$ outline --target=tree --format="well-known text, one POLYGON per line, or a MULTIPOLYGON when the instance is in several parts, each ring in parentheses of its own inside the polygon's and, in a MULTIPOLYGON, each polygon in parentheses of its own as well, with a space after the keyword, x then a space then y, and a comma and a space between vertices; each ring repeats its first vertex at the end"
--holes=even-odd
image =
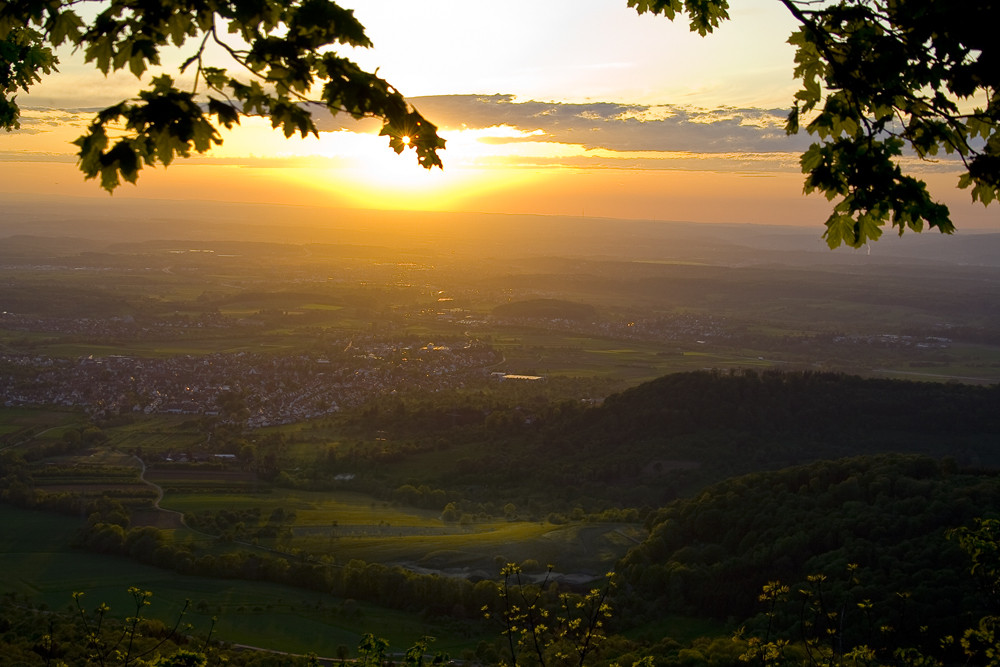
MULTIPOLYGON (((746 648, 739 660, 767 667, 786 665, 808 665, 812 667, 836 667, 844 665, 922 665, 930 667, 957 663, 960 650, 965 663, 996 665, 1000 649, 1000 617, 990 613, 982 617, 979 610, 969 608, 965 621, 975 623, 957 635, 940 636, 941 629, 919 614, 908 622, 918 624, 919 634, 906 638, 895 623, 875 623, 877 607, 893 607, 899 622, 903 620, 908 593, 898 592, 880 600, 858 597, 874 591, 861 583, 859 565, 847 564, 847 588, 832 586, 825 574, 809 575, 804 585, 791 594, 791 588, 776 581, 767 582, 757 600, 765 605, 762 627, 746 635, 741 627, 734 639, 746 648), (786 608, 782 632, 776 626, 782 606, 786 608), (798 633, 802 637, 795 643, 788 638, 798 633), (798 596, 799 602, 792 605, 791 596, 798 596)), ((971 561, 971 573, 980 580, 988 607, 995 611, 998 576, 1000 520, 979 518, 970 525, 948 530, 948 537, 955 540, 971 561)))
POLYGON ((508 562, 501 570, 502 582, 498 584, 497 608, 491 612, 489 605, 483 606, 484 617, 499 619, 502 636, 506 639, 509 661, 504 660, 501 664, 520 665, 583 667, 595 654, 605 639, 606 625, 611 616, 611 608, 608 599, 614 588, 613 576, 609 573, 606 586, 593 589, 582 596, 558 592, 555 583, 550 581, 551 565, 542 582, 533 584, 523 577, 522 566, 508 562))
MULTIPOLYGON (((86 642, 88 663, 100 665, 120 664, 124 667, 131 665, 148 665, 144 658, 158 652, 160 648, 179 638, 177 631, 189 605, 188 600, 176 617, 174 625, 157 640, 151 642, 143 641, 142 624, 148 620, 143 617, 144 608, 150 605, 152 593, 136 587, 129 587, 128 592, 133 602, 132 614, 119 626, 108 624, 110 607, 104 602, 89 613, 81 604, 82 592, 74 592, 73 598, 82 623, 86 642)), ((173 666, 204 667, 206 660, 203 654, 182 649, 162 660, 157 660, 152 664, 173 666)))
MULTIPOLYGON (((902 171, 901 161, 910 154, 927 161, 942 153, 958 156, 965 168, 957 186, 971 189, 972 200, 988 205, 1000 196, 1000 61, 993 27, 1000 24, 1000 2, 987 0, 960 6, 946 0, 779 0, 801 25, 788 39, 796 49, 794 74, 801 82, 785 127, 788 133, 796 133, 804 121, 807 132, 819 138, 801 157, 806 192, 820 191, 836 203, 826 223, 825 239, 832 248, 843 243, 857 248, 881 236, 883 225, 920 231, 926 226, 950 234, 954 229, 947 207, 931 199, 924 182, 902 171)), ((672 20, 679 14, 688 14, 691 30, 705 36, 728 18, 728 0, 627 0, 639 13, 652 12, 672 20)))
POLYGON ((437 151, 445 146, 436 129, 386 81, 336 53, 333 47, 371 47, 371 42, 351 11, 329 0, 109 0, 100 4, 101 11, 89 21, 76 11, 77 0, 0 0, 0 127, 17 129, 20 111, 15 96, 57 70, 54 49, 66 43, 82 51, 86 60, 105 74, 127 68, 137 79, 161 62, 161 52, 172 47, 189 48, 180 72, 194 71, 192 88, 182 91, 168 74, 155 76, 135 100, 120 102, 99 112, 85 134, 76 140, 81 169, 88 179, 100 177, 101 185, 111 193, 123 180, 134 183, 144 165, 170 164, 176 156, 187 157, 223 143, 216 126, 232 128, 244 114, 268 117, 286 136, 318 134, 312 113, 323 108, 358 118, 373 117, 383 120, 382 134, 397 153, 413 148, 422 167, 441 166, 437 151), (210 44, 223 50, 236 65, 237 74, 210 64, 205 57, 210 44), (112 141, 108 130, 119 136, 112 141))

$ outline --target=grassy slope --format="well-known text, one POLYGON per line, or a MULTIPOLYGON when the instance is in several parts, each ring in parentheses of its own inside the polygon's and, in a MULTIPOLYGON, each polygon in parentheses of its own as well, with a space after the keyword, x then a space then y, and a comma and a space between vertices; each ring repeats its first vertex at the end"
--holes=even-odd
POLYGON ((434 648, 454 651, 478 640, 455 639, 455 634, 434 626, 413 615, 356 603, 298 589, 257 582, 219 580, 186 576, 132 562, 128 559, 78 552, 70 546, 71 537, 81 520, 47 513, 21 510, 0 504, 0 586, 1 592, 21 594, 57 609, 71 605, 73 591, 84 591, 84 606, 91 609, 104 600, 111 605, 113 613, 125 615, 130 609, 126 587, 137 586, 155 593, 147 614, 171 623, 188 599, 193 605, 185 617, 197 633, 207 632, 212 615, 219 618, 214 635, 222 640, 296 652, 313 652, 328 656, 336 655, 337 645, 345 645, 353 649, 364 632, 374 632, 390 640, 391 650, 403 650, 424 633, 443 638, 434 648))

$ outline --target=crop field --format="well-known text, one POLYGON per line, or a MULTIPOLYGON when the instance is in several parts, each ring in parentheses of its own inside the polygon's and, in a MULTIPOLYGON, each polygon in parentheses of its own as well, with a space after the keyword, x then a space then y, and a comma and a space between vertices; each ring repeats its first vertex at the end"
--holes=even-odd
POLYGON ((205 434, 185 422, 190 422, 190 417, 157 416, 153 418, 141 418, 131 424, 111 427, 106 430, 110 445, 121 450, 141 450, 145 456, 152 454, 160 455, 172 452, 182 452, 191 449, 198 449, 205 443, 205 434))
POLYGON ((758 354, 749 355, 706 346, 706 350, 694 350, 688 345, 632 341, 624 344, 619 340, 583 336, 555 332, 526 330, 514 335, 509 335, 493 340, 493 345, 502 351, 505 359, 501 369, 508 372, 544 376, 554 375, 582 378, 601 378, 626 382, 630 385, 650 380, 669 373, 699 370, 706 367, 719 368, 742 367, 770 367, 774 362, 758 359, 758 354))
MULTIPOLYGON (((336 655, 338 645, 354 647, 361 633, 374 629, 388 638, 396 650, 402 650, 420 635, 435 631, 416 617, 309 592, 256 582, 229 582, 178 575, 119 558, 74 551, 69 544, 82 519, 0 506, 0 523, 6 527, 0 538, 0 589, 24 594, 58 608, 69 604, 73 590, 84 590, 88 606, 106 601, 125 614, 130 601, 123 588, 134 584, 155 593, 150 615, 169 623, 188 598, 193 604, 186 617, 198 633, 206 631, 210 615, 221 617, 215 635, 232 642, 263 645, 284 650, 336 655)), ((551 524, 546 522, 496 521, 460 524, 442 522, 438 512, 390 505, 355 492, 321 493, 275 489, 272 493, 250 494, 229 488, 225 493, 200 492, 168 493, 163 506, 178 511, 260 509, 266 514, 275 509, 296 512, 291 537, 282 547, 332 555, 340 564, 357 557, 365 561, 400 564, 423 573, 495 575, 503 561, 532 559, 555 566, 557 575, 585 579, 602 574, 643 534, 637 526, 628 524, 551 524)), ((137 474, 137 469, 118 465, 129 456, 99 452, 98 459, 106 459, 108 477, 102 480, 99 466, 78 470, 71 484, 66 475, 54 475, 39 487, 55 491, 55 478, 62 477, 63 485, 83 494, 88 483, 107 490, 117 478, 137 474)), ((232 547, 182 528, 172 531, 176 539, 191 540, 214 552, 232 547)), ((467 648, 476 642, 442 631, 454 644, 433 647, 445 650, 467 648)), ((210 470, 208 487, 217 485, 226 475, 210 470)), ((68 456, 60 469, 69 472, 68 456)))
POLYGON ((147 468, 146 479, 164 488, 172 496, 177 493, 186 493, 202 491, 208 493, 223 491, 227 494, 258 493, 264 492, 254 473, 242 471, 230 471, 221 469, 184 467, 171 468, 166 467, 147 468))
POLYGON ((922 350, 918 350, 898 360, 888 360, 873 370, 878 376, 921 381, 958 382, 977 384, 994 384, 1000 382, 1000 347, 988 345, 954 344, 946 350, 922 350))
POLYGON ((106 496, 114 498, 127 506, 149 505, 157 495, 155 489, 140 479, 140 467, 133 457, 109 450, 90 451, 82 456, 67 456, 55 457, 34 468, 32 474, 34 489, 41 494, 69 494, 88 500, 106 496))
POLYGON ((6 407, 0 409, 0 433, 23 428, 51 429, 81 421, 82 416, 78 411, 38 408, 22 408, 6 407))
POLYGON ((66 430, 81 426, 82 416, 78 412, 24 408, 0 408, 0 450, 20 446, 29 447, 52 443, 60 440, 66 430))
POLYGON ((200 510, 245 509, 256 507, 267 513, 279 508, 297 513, 297 526, 359 525, 376 526, 384 523, 413 526, 441 525, 438 512, 394 506, 371 498, 362 494, 349 492, 312 492, 276 488, 266 494, 258 495, 220 493, 167 493, 162 503, 165 508, 185 512, 200 510))

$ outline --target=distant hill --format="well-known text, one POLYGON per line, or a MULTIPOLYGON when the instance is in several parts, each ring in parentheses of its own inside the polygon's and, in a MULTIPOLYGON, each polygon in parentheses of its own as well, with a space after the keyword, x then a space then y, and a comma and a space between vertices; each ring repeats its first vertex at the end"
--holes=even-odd
POLYGON ((534 299, 503 304, 493 309, 492 314, 494 318, 503 319, 517 319, 521 318, 536 319, 558 319, 578 321, 594 321, 597 316, 595 308, 589 305, 554 299, 534 299))
MULTIPOLYGON (((383 418, 378 422, 398 439, 414 437, 417 423, 425 425, 419 437, 426 439, 428 452, 446 440, 452 452, 445 461, 433 452, 434 466, 427 466, 431 486, 454 490, 472 502, 508 502, 545 507, 563 503, 595 512, 610 507, 655 509, 731 477, 820 461, 884 453, 916 454, 939 459, 947 457, 961 470, 1000 470, 1000 409, 1000 388, 878 379, 819 372, 699 372, 671 374, 607 398, 600 407, 578 403, 469 409, 470 419, 457 423, 443 411, 440 419, 427 421, 419 411, 398 413, 396 427, 383 418)), ((397 465, 401 477, 418 462, 407 457, 397 465)))
POLYGON ((572 483, 586 486, 595 495, 606 493, 626 505, 656 505, 732 476, 823 460, 877 453, 897 452, 954 458, 960 467, 1000 467, 1000 409, 1000 388, 863 378, 830 373, 802 372, 724 373, 704 371, 669 375, 609 397, 600 408, 564 410, 545 419, 531 455, 560 463, 537 471, 551 483, 572 483))
POLYGON ((485 258, 559 257, 692 262, 733 266, 762 265, 815 266, 891 266, 914 262, 920 265, 1000 266, 1000 233, 963 230, 949 237, 936 233, 890 235, 860 250, 843 248, 831 252, 821 237, 822 225, 802 227, 537 215, 442 212, 387 211, 211 201, 122 198, 38 196, 8 193, 3 196, 4 217, 0 221, 0 240, 16 235, 85 237, 114 243, 183 238, 193 242, 240 240, 298 244, 313 243, 363 246, 368 253, 397 257, 401 252, 431 255, 485 258))

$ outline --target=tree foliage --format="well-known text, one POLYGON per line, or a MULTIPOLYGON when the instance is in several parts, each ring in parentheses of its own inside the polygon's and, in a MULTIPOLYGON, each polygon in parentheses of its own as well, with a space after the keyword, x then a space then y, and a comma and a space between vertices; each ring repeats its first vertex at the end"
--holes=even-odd
POLYGON ((611 616, 611 607, 608 599, 614 588, 613 578, 609 575, 606 586, 591 589, 583 595, 560 592, 554 582, 550 583, 551 568, 540 582, 532 583, 519 564, 507 563, 501 570, 502 581, 498 586, 499 599, 495 609, 491 611, 488 605, 483 607, 485 617, 499 620, 509 657, 501 658, 500 665, 517 665, 579 667, 590 664, 605 640, 606 624, 611 616))
MULTIPOLYGON (((880 237, 886 221, 901 234, 907 229, 920 231, 926 226, 949 234, 955 229, 946 206, 932 199, 923 181, 903 171, 906 159, 914 155, 928 161, 942 154, 957 156, 965 167, 957 186, 971 189, 972 199, 987 205, 1000 196, 1000 60, 992 28, 1000 22, 1000 4, 992 0, 976 3, 963 12, 945 0, 840 0, 832 3, 813 0, 779 0, 801 25, 788 40, 796 49, 794 74, 801 83, 786 124, 787 133, 796 133, 804 122, 806 131, 819 139, 800 157, 806 192, 819 191, 836 204, 826 223, 826 239, 831 248, 844 244, 857 247, 880 237)), ((689 16, 691 29, 704 36, 729 18, 727 0, 629 0, 630 7, 674 19, 679 13, 689 16)))
MULTIPOLYGON (((885 607, 898 608, 912 596, 903 590, 892 593, 876 591, 877 597, 861 597, 873 593, 863 585, 864 575, 856 562, 846 566, 846 587, 831 585, 832 578, 826 574, 810 574, 800 586, 788 587, 775 580, 765 584, 758 599, 765 607, 762 615, 766 621, 762 630, 746 634, 743 627, 734 639, 747 647, 740 661, 768 667, 787 665, 807 665, 811 667, 839 667, 849 665, 907 665, 931 667, 958 663, 995 665, 1000 647, 1000 618, 969 604, 964 611, 967 622, 959 635, 941 634, 941 627, 922 615, 915 620, 920 624, 920 641, 901 635, 897 626, 872 622, 885 615, 878 610, 885 607), (786 632, 775 632, 780 625, 788 626, 787 618, 797 619, 786 632)), ((996 556, 998 552, 997 533, 1000 523, 995 519, 975 518, 972 523, 951 530, 947 533, 972 562, 971 573, 978 576, 985 594, 994 601, 997 587, 996 556)))
MULTIPOLYGON (((877 646, 916 645, 925 640, 921 625, 956 635, 976 620, 969 611, 981 609, 995 566, 995 533, 955 531, 957 539, 948 539, 949 532, 983 515, 994 516, 1000 507, 995 475, 963 471, 950 462, 915 456, 881 455, 822 462, 733 478, 711 487, 694 497, 678 500, 649 516, 650 536, 626 555, 616 568, 624 583, 637 592, 631 603, 644 599, 648 614, 683 613, 715 614, 719 618, 748 618, 753 612, 754 593, 771 581, 797 582, 819 572, 831 577, 821 585, 825 595, 850 602, 853 642, 876 646, 867 629, 892 627, 892 633, 884 633, 877 646), (864 600, 895 599, 897 603, 867 611, 856 605, 864 600), (976 555, 973 572, 984 580, 976 583, 968 575, 965 551, 976 555), (852 563, 858 565, 860 581, 840 576, 852 563)), ((748 621, 748 626, 766 636, 771 619, 748 621)), ((782 628, 802 623, 800 613, 782 616, 782 628)))
POLYGON ((19 109, 15 97, 56 70, 55 48, 68 43, 104 74, 126 69, 139 79, 161 64, 161 54, 174 47, 187 50, 180 72, 194 72, 193 84, 184 90, 167 74, 154 75, 136 99, 119 102, 99 112, 84 135, 76 140, 81 168, 88 179, 97 178, 110 193, 124 181, 134 182, 144 165, 169 164, 176 158, 204 152, 223 142, 217 127, 232 128, 244 114, 267 117, 285 136, 319 134, 312 113, 320 108, 358 118, 372 117, 383 120, 382 132, 395 152, 415 148, 419 164, 428 168, 442 165, 437 151, 445 146, 436 129, 389 83, 336 52, 339 47, 371 47, 371 43, 352 11, 329 0, 167 0, 156 2, 109 0, 91 20, 76 9, 81 3, 69 0, 17 0, 0 4, 0 126, 9 130, 18 127, 19 109), (230 69, 215 66, 206 56, 210 47, 227 53, 235 66, 230 69))

